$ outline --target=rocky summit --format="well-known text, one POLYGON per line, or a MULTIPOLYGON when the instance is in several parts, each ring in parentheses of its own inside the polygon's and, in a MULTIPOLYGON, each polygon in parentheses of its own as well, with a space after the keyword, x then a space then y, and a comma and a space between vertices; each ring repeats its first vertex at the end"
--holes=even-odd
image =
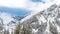
POLYGON ((29 19, 22 20, 22 24, 30 23, 31 29, 32 27, 32 32, 35 34, 60 34, 60 5, 54 4, 52 5, 48 8, 42 11, 41 11, 34 15, 29 18, 27 17, 29 19))

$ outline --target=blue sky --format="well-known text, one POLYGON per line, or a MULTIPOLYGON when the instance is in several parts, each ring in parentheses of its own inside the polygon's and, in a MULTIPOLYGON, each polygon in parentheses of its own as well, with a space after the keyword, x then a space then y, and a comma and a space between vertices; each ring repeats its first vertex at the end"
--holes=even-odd
POLYGON ((18 8, 14 8, 2 7, 1 5, 0 10, 0 12, 3 12, 15 15, 22 16, 26 15, 31 13, 32 12, 25 9, 18 8))
POLYGON ((30 0, 33 2, 40 2, 40 3, 45 1, 41 0, 30 0))
POLYGON ((42 2, 42 0, 32 0, 32 2, 42 2))

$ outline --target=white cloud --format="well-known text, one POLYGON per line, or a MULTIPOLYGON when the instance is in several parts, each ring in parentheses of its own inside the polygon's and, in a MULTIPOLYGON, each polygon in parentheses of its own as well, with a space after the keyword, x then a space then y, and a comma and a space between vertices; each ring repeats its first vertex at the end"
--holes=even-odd
POLYGON ((27 9, 29 10, 32 10, 34 14, 35 11, 36 13, 48 8, 49 7, 53 4, 54 4, 54 1, 50 0, 44 0, 46 2, 44 3, 43 3, 39 2, 41 3, 37 2, 39 3, 29 2, 28 5, 27 9))
POLYGON ((60 5, 60 0, 55 0, 54 3, 57 3, 55 4, 60 5))
POLYGON ((0 6, 4 6, 11 7, 21 7, 19 8, 23 7, 26 7, 26 0, 0 0, 0 6))
POLYGON ((55 3, 59 4, 60 2, 59 3, 60 0, 42 0, 46 2, 44 3, 40 3, 42 2, 38 3, 40 2, 36 3, 32 2, 29 0, 0 0, 0 6, 5 6, 9 7, 13 8, 11 7, 16 8, 24 8, 28 10, 37 11, 35 12, 40 11, 47 8, 51 5, 55 3))

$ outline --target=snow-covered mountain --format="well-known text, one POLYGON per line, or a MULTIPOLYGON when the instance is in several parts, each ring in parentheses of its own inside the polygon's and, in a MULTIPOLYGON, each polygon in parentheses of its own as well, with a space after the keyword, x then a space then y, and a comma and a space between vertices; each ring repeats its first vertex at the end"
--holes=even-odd
POLYGON ((32 30, 34 33, 35 34, 59 34, 60 32, 60 5, 54 4, 52 5, 48 8, 33 15, 30 15, 26 17, 19 22, 23 23, 21 24, 30 23, 30 27, 31 25, 32 30))
POLYGON ((12 29, 16 26, 16 22, 17 23, 26 16, 18 16, 10 14, 4 12, 0 12, 0 24, 1 27, 0 28, 0 32, 4 30, 4 29, 9 30, 7 29, 12 29), (2 30, 2 27, 4 28, 2 30))
POLYGON ((37 13, 33 14, 32 13, 29 15, 28 16, 20 17, 20 16, 14 16, 15 15, 7 14, 7 13, 0 13, 0 26, 1 28, 0 28, 0 32, 4 33, 2 31, 4 31, 4 29, 9 30, 9 34, 12 34, 11 32, 13 32, 16 29, 14 28, 16 26, 16 24, 18 24, 20 22, 22 27, 24 24, 26 24, 26 23, 30 23, 30 25, 32 29, 32 31, 34 34, 60 34, 60 5, 55 4, 51 5, 49 8, 42 10, 43 11, 37 12, 37 13), (1 27, 1 26, 3 26, 1 27), (2 28, 3 27, 3 28, 2 28))

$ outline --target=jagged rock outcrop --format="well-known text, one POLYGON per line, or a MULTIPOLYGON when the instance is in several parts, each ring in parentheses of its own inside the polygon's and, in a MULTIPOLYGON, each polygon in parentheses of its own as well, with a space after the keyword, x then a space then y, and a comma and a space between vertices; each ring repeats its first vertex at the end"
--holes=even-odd
POLYGON ((59 33, 58 28, 59 26, 60 28, 60 5, 54 4, 52 5, 48 8, 45 10, 41 11, 38 13, 34 15, 28 19, 24 20, 22 23, 22 24, 29 23, 30 23, 31 27, 31 28, 35 30, 34 33, 35 34, 58 34, 59 33), (36 32, 36 30, 37 30, 37 31, 36 32))

